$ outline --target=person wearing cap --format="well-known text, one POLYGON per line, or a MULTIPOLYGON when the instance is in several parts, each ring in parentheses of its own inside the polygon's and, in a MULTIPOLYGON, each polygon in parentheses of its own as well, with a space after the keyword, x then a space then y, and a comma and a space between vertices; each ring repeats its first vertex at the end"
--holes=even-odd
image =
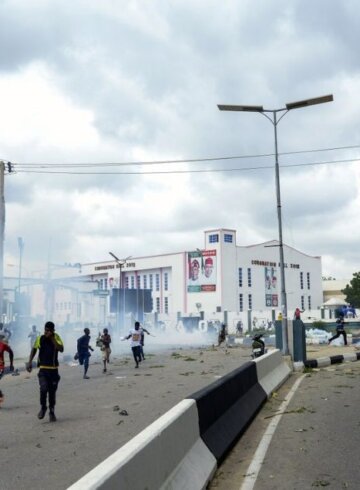
POLYGON ((37 351, 39 351, 38 360, 39 371, 38 375, 40 390, 40 402, 41 408, 37 416, 39 419, 43 419, 47 410, 47 398, 49 405, 49 419, 51 423, 56 421, 55 411, 56 393, 60 377, 58 371, 59 362, 58 361, 58 352, 63 352, 64 348, 63 343, 59 335, 55 331, 55 326, 53 322, 49 321, 44 324, 44 334, 37 338, 31 350, 28 363, 26 365, 26 371, 32 372, 32 363, 37 351))
POLYGON ((204 274, 207 279, 208 279, 211 277, 213 270, 213 260, 211 257, 207 257, 205 261, 204 274))
MULTIPOLYGON (((0 334, 0 379, 1 379, 3 375, 5 370, 4 353, 7 352, 9 356, 10 362, 10 371, 14 371, 13 361, 14 357, 13 351, 7 343, 7 341, 5 337, 6 336, 1 333, 0 334)), ((1 404, 4 398, 4 396, 1 390, 0 391, 0 404, 1 404)))

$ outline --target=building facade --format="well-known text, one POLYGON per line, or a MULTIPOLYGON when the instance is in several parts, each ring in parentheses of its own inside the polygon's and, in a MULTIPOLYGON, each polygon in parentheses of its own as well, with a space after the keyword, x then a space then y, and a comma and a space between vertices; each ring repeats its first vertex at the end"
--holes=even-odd
MULTIPOLYGON (((131 258, 121 266, 114 260, 97 263, 82 264, 81 271, 76 277, 97 285, 97 289, 108 291, 108 310, 112 293, 119 294, 119 284, 122 290, 137 289, 151 290, 152 300, 152 311, 166 315, 179 313, 183 316, 195 314, 200 311, 210 314, 226 311, 239 312, 272 310, 281 311, 281 292, 278 242, 275 240, 251 246, 237 246, 236 241, 236 231, 228 229, 205 230, 203 246, 195 250, 161 255, 131 258)), ((323 302, 322 283, 321 258, 307 255, 293 248, 284 245, 285 279, 289 318, 296 307, 306 310, 319 310, 323 302)))

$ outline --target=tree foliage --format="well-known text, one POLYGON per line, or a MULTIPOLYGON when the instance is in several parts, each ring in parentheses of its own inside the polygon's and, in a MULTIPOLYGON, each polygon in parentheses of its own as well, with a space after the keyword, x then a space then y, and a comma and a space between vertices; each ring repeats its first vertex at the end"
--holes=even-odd
POLYGON ((353 278, 350 282, 350 286, 348 283, 346 286, 342 291, 342 292, 346 297, 345 301, 350 304, 354 307, 356 308, 360 308, 360 272, 358 272, 353 274, 353 278))

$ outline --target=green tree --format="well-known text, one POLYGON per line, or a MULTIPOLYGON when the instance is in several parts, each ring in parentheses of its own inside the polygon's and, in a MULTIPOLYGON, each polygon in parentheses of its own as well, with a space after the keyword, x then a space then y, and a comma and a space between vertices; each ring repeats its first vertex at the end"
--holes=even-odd
POLYGON ((358 272, 353 274, 353 278, 350 282, 350 286, 348 283, 346 286, 342 291, 342 292, 346 297, 345 299, 347 303, 351 304, 352 306, 356 308, 360 308, 360 272, 358 272))

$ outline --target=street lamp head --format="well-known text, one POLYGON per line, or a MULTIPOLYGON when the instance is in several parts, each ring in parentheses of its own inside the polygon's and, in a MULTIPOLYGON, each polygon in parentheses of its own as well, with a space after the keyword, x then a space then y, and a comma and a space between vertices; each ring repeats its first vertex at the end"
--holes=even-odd
POLYGON ((305 107, 313 105, 325 103, 334 101, 333 100, 333 95, 331 94, 329 95, 323 96, 310 99, 303 100, 286 104, 286 108, 289 110, 305 107))
POLYGON ((254 112, 262 112, 264 111, 263 106, 259 106, 239 105, 220 105, 222 104, 218 105, 219 110, 224 111, 235 111, 254 112))
POLYGON ((108 253, 115 259, 115 260, 119 262, 120 260, 116 255, 111 252, 108 253))

